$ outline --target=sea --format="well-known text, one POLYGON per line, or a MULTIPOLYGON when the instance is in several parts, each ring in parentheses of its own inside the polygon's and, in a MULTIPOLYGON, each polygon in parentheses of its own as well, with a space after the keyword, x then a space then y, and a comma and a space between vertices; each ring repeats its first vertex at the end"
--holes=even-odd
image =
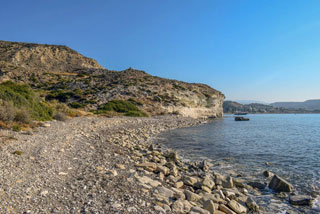
POLYGON ((305 194, 317 197, 312 207, 295 207, 290 205, 287 199, 282 199, 274 195, 271 190, 267 188, 261 194, 256 196, 256 200, 264 209, 266 213, 320 213, 320 202, 318 194, 320 191, 320 114, 250 114, 244 116, 250 119, 249 121, 235 121, 233 115, 226 115, 222 118, 199 126, 171 130, 163 133, 157 137, 156 142, 164 145, 165 147, 177 150, 184 159, 192 161, 207 160, 213 165, 213 169, 225 174, 229 173, 240 176, 244 179, 249 181, 254 180, 266 181, 262 174, 266 169, 282 177, 288 181, 294 186, 295 194, 305 194))

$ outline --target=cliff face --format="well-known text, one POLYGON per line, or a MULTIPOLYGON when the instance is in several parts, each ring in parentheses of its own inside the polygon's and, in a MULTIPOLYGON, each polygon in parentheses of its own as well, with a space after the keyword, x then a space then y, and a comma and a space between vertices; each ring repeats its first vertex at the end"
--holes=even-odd
POLYGON ((113 99, 134 100, 139 107, 151 115, 167 114, 170 113, 193 117, 220 117, 224 114, 222 106, 224 99, 224 95, 220 92, 204 84, 194 84, 152 76, 142 71, 136 70, 131 68, 123 71, 112 71, 105 69, 94 60, 83 56, 75 51, 65 46, 45 45, 23 43, 19 43, 0 41, 0 81, 9 80, 27 83, 33 87, 44 90, 47 97, 58 99, 63 102, 69 103, 76 103, 87 110, 93 110, 113 99))

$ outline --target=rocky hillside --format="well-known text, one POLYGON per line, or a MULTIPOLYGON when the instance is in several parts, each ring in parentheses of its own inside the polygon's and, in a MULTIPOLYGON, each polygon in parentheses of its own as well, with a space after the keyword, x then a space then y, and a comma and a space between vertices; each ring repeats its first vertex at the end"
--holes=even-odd
POLYGON ((93 111, 101 109, 107 103, 112 100, 128 100, 150 115, 166 114, 171 113, 194 117, 221 117, 223 114, 222 104, 225 97, 222 93, 204 84, 193 84, 152 76, 144 72, 130 68, 119 72, 106 69, 99 65, 95 60, 85 57, 73 50, 65 46, 32 44, 28 43, 23 43, 0 41, 0 82, 8 80, 25 83, 29 84, 32 87, 41 91, 48 101, 54 99, 64 102, 73 107, 80 108, 93 111))

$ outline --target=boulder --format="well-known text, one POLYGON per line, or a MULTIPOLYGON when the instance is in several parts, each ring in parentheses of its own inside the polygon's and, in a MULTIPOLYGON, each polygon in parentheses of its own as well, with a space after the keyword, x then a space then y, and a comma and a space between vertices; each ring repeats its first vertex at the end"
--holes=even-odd
POLYGON ((189 176, 187 176, 185 177, 183 183, 184 181, 184 184, 191 186, 192 186, 196 183, 198 182, 198 178, 189 176))
POLYGON ((293 205, 305 205, 307 206, 312 204, 313 198, 309 196, 305 195, 291 195, 289 198, 289 202, 293 205))
POLYGON ((277 192, 292 192, 293 190, 293 186, 288 182, 282 178, 276 175, 275 174, 269 184, 269 188, 270 188, 277 192))
POLYGON ((207 201, 205 201, 203 205, 203 208, 208 211, 209 211, 210 214, 215 214, 217 209, 218 209, 219 205, 214 203, 212 202, 214 201, 209 200, 207 201))
POLYGON ((156 170, 157 169, 157 165, 156 163, 146 162, 144 163, 136 164, 136 167, 140 167, 148 171, 152 172, 156 170))
POLYGON ((166 167, 158 164, 156 170, 156 171, 161 172, 165 175, 171 174, 170 173, 170 172, 169 168, 166 167))
POLYGON ((220 210, 227 214, 236 214, 236 213, 227 207, 223 204, 220 204, 219 206, 219 210, 220 210))
POLYGON ((161 186, 162 187, 157 187, 154 192, 157 194, 158 194, 167 198, 169 198, 173 197, 174 193, 173 191, 165 187, 161 186))
POLYGON ((199 195, 188 190, 184 190, 186 191, 184 192, 187 200, 190 201, 196 202, 200 200, 201 199, 201 195, 200 197, 199 195))
POLYGON ((268 178, 273 176, 274 174, 271 172, 267 170, 263 172, 263 175, 268 178))
POLYGON ((204 171, 208 171, 210 167, 207 161, 206 160, 202 160, 204 161, 200 162, 199 167, 201 169, 204 171))
POLYGON ((171 207, 172 211, 178 213, 188 213, 190 210, 192 206, 189 202, 185 200, 180 199, 176 201, 171 205, 171 207))
POLYGON ((252 198, 248 197, 246 203, 247 206, 250 210, 257 211, 259 210, 259 206, 257 204, 252 198))
POLYGON ((260 190, 264 190, 266 186, 266 184, 258 181, 251 181, 253 182, 248 182, 247 184, 252 187, 260 190))
POLYGON ((202 182, 202 185, 208 187, 210 189, 212 189, 215 185, 214 181, 208 177, 205 177, 202 182))
POLYGON ((191 208, 190 213, 191 214, 210 214, 210 212, 206 210, 199 207, 195 207, 195 206, 191 208))
POLYGON ((236 201, 235 200, 231 200, 228 204, 229 207, 238 214, 248 213, 247 212, 247 208, 236 201))

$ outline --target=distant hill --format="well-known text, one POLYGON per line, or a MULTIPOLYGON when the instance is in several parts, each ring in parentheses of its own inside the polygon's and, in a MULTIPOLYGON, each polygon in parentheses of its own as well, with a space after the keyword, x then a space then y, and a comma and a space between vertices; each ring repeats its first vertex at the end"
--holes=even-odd
POLYGON ((223 116, 222 106, 225 96, 220 92, 204 84, 189 83, 157 77, 142 71, 131 68, 123 71, 113 71, 104 68, 93 59, 86 57, 66 46, 0 41, 0 82, 10 81, 18 83, 24 83, 41 92, 44 97, 48 100, 58 100, 72 107, 77 107, 89 111, 104 110, 107 103, 113 100, 120 100, 129 101, 137 105, 137 107, 150 115, 171 114, 171 113, 194 117, 219 117, 223 116))
POLYGON ((277 107, 281 107, 291 109, 303 109, 311 111, 318 110, 320 110, 320 99, 315 99, 317 100, 308 100, 304 102, 276 102, 271 104, 272 106, 277 107))
POLYGON ((244 105, 246 104, 250 104, 255 103, 268 105, 269 103, 263 101, 253 100, 235 100, 233 101, 244 105))
POLYGON ((320 111, 320 110, 314 110, 316 109, 308 110, 303 109, 285 108, 286 107, 267 105, 258 103, 244 104, 244 105, 237 102, 231 101, 225 101, 223 105, 224 114, 225 113, 230 113, 232 114, 238 112, 257 113, 319 113, 320 111))

